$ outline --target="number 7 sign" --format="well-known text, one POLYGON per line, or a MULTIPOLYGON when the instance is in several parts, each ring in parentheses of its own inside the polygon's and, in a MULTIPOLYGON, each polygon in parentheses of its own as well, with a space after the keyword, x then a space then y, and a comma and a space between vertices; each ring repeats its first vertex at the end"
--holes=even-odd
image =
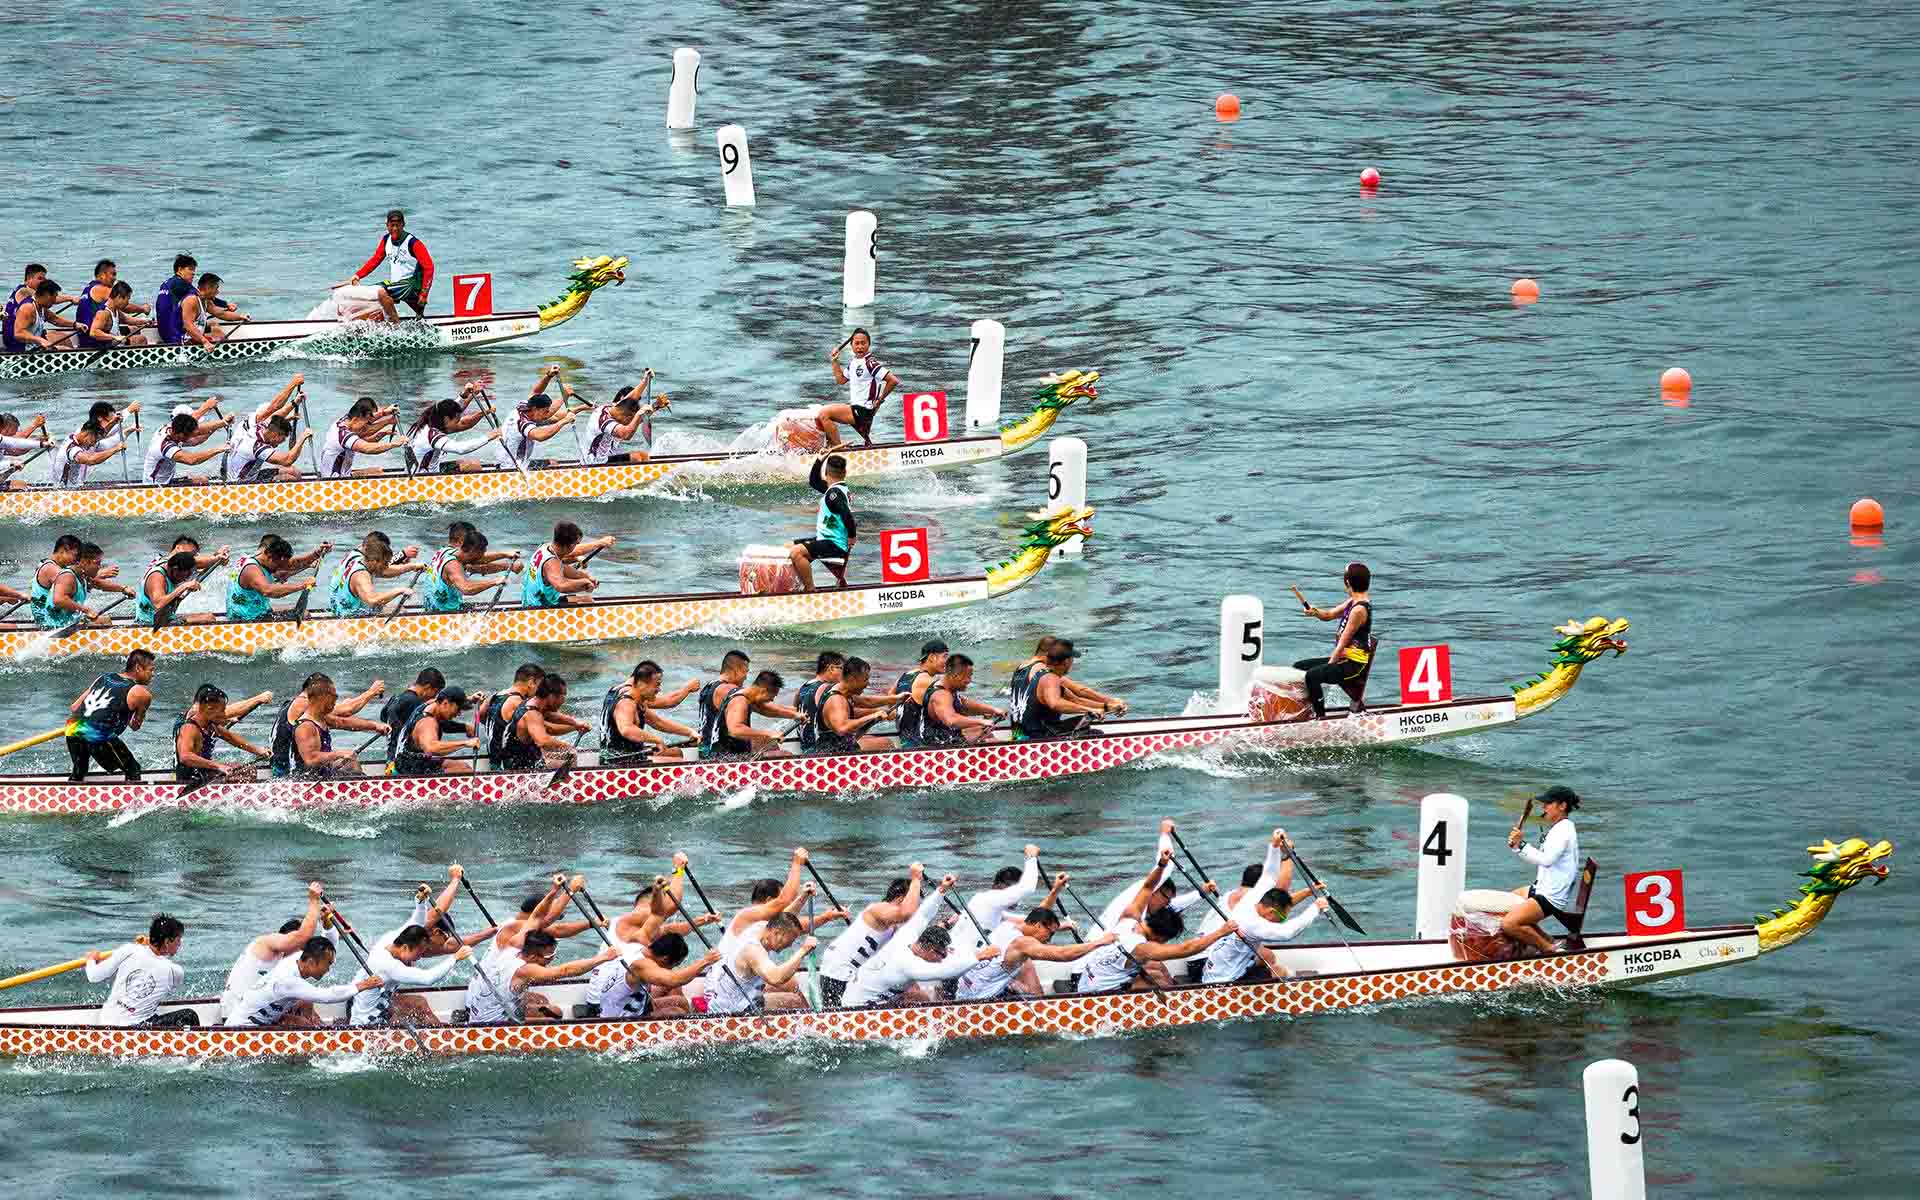
POLYGON ((453 276, 454 316, 460 318, 471 318, 491 316, 493 311, 492 284, 491 274, 468 274, 453 276))

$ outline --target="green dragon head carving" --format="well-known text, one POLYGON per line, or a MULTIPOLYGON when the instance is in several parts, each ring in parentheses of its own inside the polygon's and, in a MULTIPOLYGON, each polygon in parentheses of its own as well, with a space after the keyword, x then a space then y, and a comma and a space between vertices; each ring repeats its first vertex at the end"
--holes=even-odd
POLYGON ((624 284, 624 269, 630 260, 624 256, 615 258, 604 255, 593 259, 584 258, 573 260, 574 271, 569 275, 567 288, 558 298, 539 308, 542 327, 546 328, 566 320, 577 314, 594 291, 609 284, 624 284))
POLYGON ((1035 409, 1059 410, 1079 400, 1092 400, 1099 395, 1094 385, 1099 378, 1099 371, 1086 372, 1070 370, 1061 375, 1048 377, 1040 388, 1033 392, 1029 399, 1035 409))
POLYGON ((1513 689, 1518 692, 1545 682, 1555 670, 1564 667, 1581 667, 1601 657, 1610 650, 1616 657, 1627 652, 1628 644, 1617 636, 1631 627, 1627 619, 1610 619, 1596 616, 1584 622, 1572 618, 1554 631, 1562 636, 1553 646, 1554 655, 1547 670, 1513 689))
POLYGON ((1031 514, 1035 519, 1024 528, 1020 550, 1043 549, 1050 550, 1059 546, 1076 536, 1089 539, 1093 536, 1091 521, 1094 511, 1090 506, 1049 514, 1041 511, 1031 514))
POLYGON ((1807 935, 1823 920, 1839 895, 1871 877, 1877 884, 1889 876, 1889 868, 1878 861, 1892 854, 1894 845, 1885 839, 1874 845, 1856 837, 1837 845, 1830 839, 1806 849, 1814 860, 1812 868, 1802 873, 1809 880, 1799 888, 1802 898, 1790 908, 1780 908, 1756 917, 1756 927, 1762 953, 1782 948, 1807 935))

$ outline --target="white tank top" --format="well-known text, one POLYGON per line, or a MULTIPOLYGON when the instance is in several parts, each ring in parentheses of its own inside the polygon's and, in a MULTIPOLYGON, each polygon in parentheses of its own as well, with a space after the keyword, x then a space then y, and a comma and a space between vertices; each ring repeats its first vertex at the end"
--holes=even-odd
POLYGON ((465 1000, 470 1024, 521 1019, 519 996, 512 990, 512 980, 523 961, 519 950, 496 950, 491 951, 476 969, 466 991, 465 1000), (501 1005, 502 998, 512 1004, 514 1011, 508 1014, 501 1005))
MULTIPOLYGON (((58 451, 59 483, 61 487, 76 487, 84 485, 91 467, 76 460, 74 455, 84 449, 77 444, 73 435, 69 435, 58 451)), ((93 449, 103 449, 106 443, 102 439, 93 449)))
POLYGON ((989 945, 1002 952, 1002 956, 980 962, 959 979, 956 994, 959 1000, 991 999, 1004 993, 1012 984, 1015 974, 1007 969, 1004 962, 1004 952, 1013 939, 1019 935, 1021 927, 1014 922, 1003 921, 994 928, 989 939, 989 945))
POLYGON ((263 961, 253 956, 250 945, 236 959, 230 970, 221 997, 221 1016, 223 1024, 230 1012, 248 992, 260 982, 281 960, 263 961))
POLYGON ((502 438, 495 444, 495 461, 503 470, 517 470, 519 465, 530 461, 534 443, 528 432, 539 425, 517 409, 512 417, 502 425, 502 438))
POLYGON ((420 429, 409 437, 408 443, 418 471, 430 471, 438 466, 438 461, 443 451, 442 445, 447 436, 429 425, 422 425, 420 429))
POLYGON ((417 259, 410 253, 414 239, 411 234, 404 234, 397 246, 390 235, 383 236, 383 244, 388 282, 404 282, 410 279, 419 268, 417 259))
MULTIPOLYGON (((581 448, 582 461, 594 465, 605 464, 621 442, 612 428, 617 424, 611 405, 595 408, 591 425, 591 436, 587 438, 581 448)), ((650 455, 652 451, 652 426, 649 418, 641 421, 631 442, 650 455)))
POLYGON ((870 354, 864 357, 854 357, 847 373, 849 384, 849 402, 852 407, 860 409, 871 409, 877 406, 881 389, 886 375, 886 368, 876 356, 870 354))
POLYGON ((759 1003, 765 990, 765 981, 757 975, 748 976, 740 971, 737 961, 740 954, 749 944, 757 941, 765 928, 765 922, 755 922, 739 933, 724 935, 719 945, 720 961, 707 970, 706 994, 710 1013, 734 1013, 746 1011, 759 1003), (734 986, 736 978, 741 986, 734 986))
POLYGON ((855 970, 868 961, 892 940, 895 930, 891 928, 875 931, 861 915, 828 946, 822 957, 820 969, 822 977, 843 982, 851 981, 855 970))
POLYGON ((181 443, 173 441, 169 435, 162 435, 150 439, 144 460, 142 479, 144 483, 165 485, 171 482, 175 473, 174 454, 183 448, 181 443))
POLYGON ((323 475, 332 479, 350 475, 353 471, 355 450, 348 447, 348 440, 360 441, 359 435, 353 434, 345 428, 345 420, 341 419, 335 422, 324 437, 320 457, 323 475))
POLYGON ((583 1002, 596 1005, 600 1017, 637 1017, 646 1015, 651 1005, 650 992, 643 986, 636 988, 628 979, 629 966, 636 959, 649 957, 644 949, 637 946, 628 946, 619 958, 602 964, 590 974, 583 1002))
POLYGON ((1127 955, 1145 940, 1136 923, 1128 919, 1112 929, 1119 940, 1101 947, 1080 960, 1082 972, 1077 992, 1084 994, 1122 990, 1128 987, 1142 972, 1127 955))
POLYGON ((226 450, 226 473, 228 479, 238 481, 250 480, 257 474, 273 448, 264 442, 252 416, 246 416, 234 425, 226 450))

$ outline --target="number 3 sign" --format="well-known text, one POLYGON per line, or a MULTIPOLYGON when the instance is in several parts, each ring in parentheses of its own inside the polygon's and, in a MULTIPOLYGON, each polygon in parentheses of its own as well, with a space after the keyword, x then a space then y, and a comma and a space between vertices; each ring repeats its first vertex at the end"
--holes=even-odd
POLYGON ((926 582, 930 576, 930 560, 928 530, 924 528, 882 530, 880 534, 882 581, 888 584, 926 582))
POLYGON ((1655 935, 1681 932, 1686 929, 1682 870, 1677 869, 1631 873, 1624 878, 1627 932, 1634 935, 1655 935))

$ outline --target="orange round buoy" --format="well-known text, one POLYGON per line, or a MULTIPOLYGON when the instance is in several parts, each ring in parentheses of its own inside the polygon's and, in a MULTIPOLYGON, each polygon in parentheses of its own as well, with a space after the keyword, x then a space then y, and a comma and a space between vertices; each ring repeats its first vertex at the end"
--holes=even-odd
POLYGON ((1884 527, 1884 510, 1879 502, 1871 498, 1861 498, 1852 504, 1849 516, 1851 528, 1862 530, 1878 530, 1884 527))
POLYGON ((1513 282, 1510 289, 1511 296, 1516 303, 1523 304, 1532 304, 1539 299, 1541 292, 1539 284, 1533 278, 1520 278, 1513 282))
POLYGON ((1660 381, 1662 392, 1671 395, 1683 395, 1690 392, 1692 382, 1690 374, 1686 369, 1679 367, 1670 367, 1661 374, 1660 381))
POLYGON ((1241 103, 1238 97, 1231 93, 1222 93, 1215 100, 1215 111, 1218 118, 1223 121, 1237 120, 1241 111, 1241 103))
POLYGON ((1371 166, 1362 170, 1359 177, 1361 187, 1366 190, 1372 190, 1377 189, 1381 182, 1381 175, 1379 171, 1371 166))

